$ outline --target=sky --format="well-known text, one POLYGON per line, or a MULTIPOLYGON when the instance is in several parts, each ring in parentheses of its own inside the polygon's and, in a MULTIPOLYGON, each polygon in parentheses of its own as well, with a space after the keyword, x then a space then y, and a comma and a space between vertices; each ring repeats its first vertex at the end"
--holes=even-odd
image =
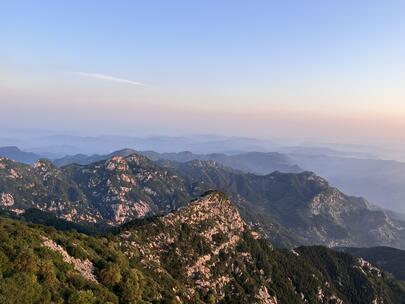
POLYGON ((92 135, 100 134, 149 135, 211 134, 255 137, 268 139, 283 138, 311 141, 387 145, 405 145, 405 1, 339 0, 197 1, 40 1, 0 0, 0 126, 1 130, 49 130, 53 132, 92 135))

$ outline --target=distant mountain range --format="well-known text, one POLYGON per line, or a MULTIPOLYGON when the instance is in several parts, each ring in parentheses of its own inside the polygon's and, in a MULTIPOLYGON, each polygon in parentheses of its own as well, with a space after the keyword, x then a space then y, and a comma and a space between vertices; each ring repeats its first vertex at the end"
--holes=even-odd
POLYGON ((342 157, 337 157, 318 155, 319 156, 296 155, 288 155, 292 161, 304 169, 313 171, 322 176, 328 179, 329 182, 349 194, 363 196, 382 207, 399 212, 405 213, 405 163, 389 160, 367 159, 362 159, 342 157))
POLYGON ((18 146, 25 150, 34 152, 41 155, 54 158, 75 154, 106 154, 124 147, 135 148, 138 150, 152 150, 162 152, 171 152, 192 151, 198 153, 238 153, 246 151, 265 151, 272 150, 275 145, 271 141, 244 137, 236 137, 205 135, 175 136, 148 136, 144 137, 113 135, 87 136, 61 135, 55 135, 27 137, 23 133, 18 140, 9 139, 4 140, 0 137, 0 145, 14 146, 18 146))
POLYGON ((265 175, 277 171, 289 173, 295 173, 305 171, 312 171, 319 175, 324 177, 334 186, 349 194, 364 197, 383 208, 405 213, 405 163, 400 162, 375 159, 369 159, 316 155, 290 154, 259 152, 250 152, 231 155, 221 154, 197 154, 189 152, 171 153, 159 153, 152 151, 145 151, 137 152, 131 149, 125 149, 106 155, 95 155, 91 156, 81 155, 68 156, 54 161, 56 165, 61 166, 72 163, 85 164, 108 158, 114 155, 126 156, 136 152, 144 155, 154 160, 165 159, 180 162, 187 162, 195 159, 204 160, 214 160, 226 166, 249 173, 265 175))
MULTIPOLYGON (((319 155, 287 154, 272 152, 248 152, 229 155, 220 153, 206 154, 197 154, 190 152, 168 153, 159 153, 152 151, 136 151, 132 149, 124 149, 107 154, 101 154, 87 155, 83 154, 69 155, 59 158, 52 159, 53 163, 59 167, 73 163, 80 164, 87 164, 117 156, 127 156, 134 153, 142 154, 153 160, 164 159, 185 162, 196 159, 205 160, 214 160, 226 166, 249 173, 264 175, 277 171, 289 173, 294 173, 306 171, 312 171, 321 176, 325 177, 332 185, 337 187, 347 194, 365 197, 372 202, 385 209, 405 213, 405 186, 405 163, 375 159, 355 158, 319 155)), ((42 155, 30 152, 21 151, 16 147, 2 147, 0 151, 0 156, 4 156, 24 163, 31 164, 37 160, 50 154, 42 155)))
POLYGON ((321 244, 329 246, 377 246, 382 245, 400 248, 405 248, 405 223, 372 206, 363 199, 349 196, 330 186, 325 180, 310 172, 296 173, 283 173, 277 172, 267 175, 257 175, 228 168, 217 162, 196 160, 184 162, 161 160, 155 162, 139 154, 131 154, 127 157, 117 156, 86 165, 72 164, 59 168, 47 160, 39 160, 32 167, 3 158, 0 162, 0 188, 1 198, 0 205, 19 214, 32 207, 53 213, 60 217, 79 223, 95 223, 109 225, 117 225, 131 220, 169 212, 186 205, 188 201, 211 189, 219 190, 225 192, 239 208, 244 218, 253 227, 257 227, 277 245, 286 246, 321 244))
POLYGON ((17 147, 13 146, 9 146, 7 147, 0 147, 0 156, 6 157, 22 163, 32 164, 36 161, 41 158, 41 155, 35 154, 37 153, 27 152, 22 151, 17 147))
POLYGON ((259 174, 268 174, 274 171, 287 172, 293 172, 312 171, 328 180, 334 186, 349 194, 359 196, 365 197, 372 202, 384 208, 399 212, 405 213, 405 163, 396 161, 359 158, 318 155, 267 153, 262 152, 244 153, 235 155, 213 154, 203 155, 186 152, 180 153, 168 153, 140 152, 153 159, 165 159, 183 162, 189 161, 193 159, 210 160, 215 160, 227 166, 250 173, 259 174))
POLYGON ((267 174, 276 171, 291 173, 303 172, 303 170, 296 165, 294 165, 292 160, 287 156, 277 153, 271 153, 249 152, 241 154, 229 155, 217 153, 213 154, 195 154, 190 152, 170 153, 159 153, 152 151, 136 151, 132 149, 122 149, 106 155, 96 155, 88 156, 80 154, 79 155, 67 156, 53 161, 55 165, 62 166, 74 163, 83 165, 110 158, 114 156, 128 156, 135 153, 141 154, 152 160, 158 160, 162 159, 171 160, 179 162, 187 162, 193 160, 211 160, 219 162, 225 166, 246 172, 261 174, 267 174))

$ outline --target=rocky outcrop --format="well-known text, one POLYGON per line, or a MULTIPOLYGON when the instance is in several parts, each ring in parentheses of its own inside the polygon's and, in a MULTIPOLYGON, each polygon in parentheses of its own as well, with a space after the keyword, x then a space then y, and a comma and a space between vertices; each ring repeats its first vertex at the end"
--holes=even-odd
POLYGON ((63 261, 69 264, 73 265, 74 269, 80 273, 83 277, 90 281, 98 283, 98 282, 94 274, 94 266, 92 262, 87 259, 84 261, 73 257, 61 246, 57 244, 53 241, 43 236, 43 246, 49 249, 62 255, 63 261))
POLYGON ((8 193, 1 193, 0 198, 0 205, 7 207, 13 206, 14 204, 14 198, 12 194, 8 193))
POLYGON ((262 304, 278 304, 277 298, 274 296, 272 296, 270 295, 266 286, 262 286, 259 290, 259 291, 256 297, 257 301, 262 304))

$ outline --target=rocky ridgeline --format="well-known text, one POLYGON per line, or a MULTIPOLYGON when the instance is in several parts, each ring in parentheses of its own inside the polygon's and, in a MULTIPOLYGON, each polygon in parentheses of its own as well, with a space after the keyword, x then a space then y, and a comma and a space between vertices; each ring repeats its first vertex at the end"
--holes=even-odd
POLYGON ((182 180, 156 165, 145 157, 137 155, 131 155, 127 157, 117 156, 107 160, 98 162, 88 166, 72 166, 64 168, 77 183, 94 207, 98 209, 109 224, 113 225, 120 224, 135 219, 155 214, 166 213, 186 203, 189 197, 182 180))
POLYGON ((52 213, 61 218, 71 221, 86 223, 95 223, 101 220, 99 213, 90 206, 86 198, 80 190, 77 184, 65 175, 61 170, 57 168, 48 160, 38 160, 32 166, 17 163, 4 158, 0 160, 0 205, 18 214, 23 213, 25 209, 31 208, 35 208, 52 213))
POLYGON ((0 158, 0 206, 12 210, 23 210, 29 208, 35 208, 52 213, 67 220, 82 223, 94 223, 99 222, 111 225, 117 225, 135 219, 155 214, 166 213, 186 203, 190 198, 183 182, 180 178, 157 166, 151 161, 141 155, 131 155, 127 157, 116 157, 87 166, 70 165, 64 168, 57 168, 47 160, 39 160, 31 166, 17 163, 5 158, 0 158))
MULTIPOLYGON (((170 272, 166 258, 167 253, 173 254, 172 260, 181 261, 182 267, 178 269, 178 276, 185 280, 190 294, 194 293, 195 287, 206 292, 213 290, 217 291, 216 297, 222 298, 225 294, 225 287, 235 280, 229 272, 221 272, 216 269, 218 263, 223 263, 227 270, 231 269, 237 273, 239 269, 229 256, 233 256, 248 264, 252 264, 252 255, 248 252, 238 252, 237 248, 245 233, 250 234, 252 238, 259 238, 258 234, 250 230, 236 209, 224 194, 216 191, 212 191, 175 212, 157 219, 151 224, 138 229, 125 231, 121 234, 122 244, 126 253, 130 256, 138 256, 142 264, 147 265, 159 273, 165 273, 170 272)), ((265 297, 266 288, 257 293, 258 298, 265 297)))

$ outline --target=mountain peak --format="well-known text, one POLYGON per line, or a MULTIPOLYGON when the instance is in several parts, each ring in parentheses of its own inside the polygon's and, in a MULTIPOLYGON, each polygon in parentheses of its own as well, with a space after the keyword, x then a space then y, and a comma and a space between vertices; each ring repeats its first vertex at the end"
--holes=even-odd
POLYGON ((144 156, 138 153, 132 153, 124 158, 129 162, 127 163, 132 163, 138 166, 142 165, 143 164, 149 164, 149 165, 153 163, 151 160, 144 156))
POLYGON ((118 150, 111 153, 111 155, 118 156, 124 156, 124 157, 128 156, 132 154, 137 154, 138 152, 136 150, 128 148, 123 148, 125 149, 118 150))
POLYGON ((197 227, 202 226, 206 228, 202 232, 210 241, 213 234, 221 232, 228 234, 228 238, 245 231, 247 227, 246 223, 244 222, 235 206, 230 201, 226 195, 219 191, 213 190, 207 192, 199 198, 190 203, 185 207, 181 208, 177 211, 168 215, 163 218, 165 222, 173 224, 176 223, 180 224, 183 223, 197 227))
POLYGON ((59 172, 58 168, 50 161, 47 159, 39 159, 31 166, 44 178, 53 173, 56 174, 60 173, 59 172))
POLYGON ((55 166, 50 160, 42 158, 42 159, 37 160, 33 165, 34 168, 46 167, 51 168, 56 168, 55 166))
POLYGON ((3 146, 5 147, 1 147, 0 150, 3 152, 23 152, 16 146, 3 146))
POLYGON ((114 171, 115 170, 121 171, 125 171, 129 169, 130 165, 141 166, 146 165, 150 165, 153 163, 148 158, 135 152, 136 153, 131 153, 127 156, 124 152, 123 155, 115 155, 105 161, 105 164, 108 170, 114 171))
POLYGON ((33 163, 40 158, 40 156, 34 153, 30 152, 25 152, 19 149, 18 147, 14 146, 8 146, 4 147, 0 147, 0 156, 6 157, 13 160, 27 164, 31 164, 33 163))

